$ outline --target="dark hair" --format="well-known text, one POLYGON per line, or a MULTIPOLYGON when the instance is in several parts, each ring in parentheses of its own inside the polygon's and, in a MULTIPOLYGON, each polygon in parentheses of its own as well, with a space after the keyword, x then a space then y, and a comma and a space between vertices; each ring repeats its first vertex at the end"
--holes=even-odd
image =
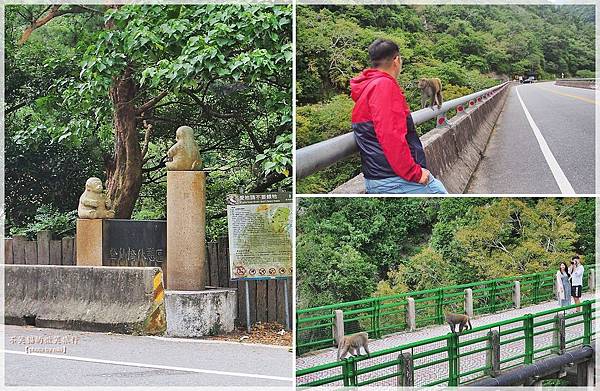
MULTIPOLYGON (((565 266, 565 273, 566 273, 569 278, 570 276, 568 269, 568 264, 567 266, 566 262, 560 262, 562 263, 560 264, 565 266)), ((560 265, 559 267, 559 272, 560 270, 560 265)))
POLYGON ((572 257, 571 260, 576 260, 574 259, 580 260, 580 257, 577 255, 576 255, 572 257))
POLYGON ((379 67, 384 63, 388 61, 392 60, 399 55, 399 48, 397 44, 390 40, 380 39, 376 39, 368 48, 369 57, 373 67, 379 67))

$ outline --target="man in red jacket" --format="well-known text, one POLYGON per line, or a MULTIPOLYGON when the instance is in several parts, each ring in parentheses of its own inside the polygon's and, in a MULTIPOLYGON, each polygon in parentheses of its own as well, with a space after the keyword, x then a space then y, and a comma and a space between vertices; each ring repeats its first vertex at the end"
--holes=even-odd
POLYGON ((426 160, 422 145, 416 132, 408 105, 401 89, 396 80, 401 71, 402 65, 398 47, 393 41, 378 39, 369 46, 369 55, 373 68, 366 69, 358 76, 350 81, 352 99, 356 102, 352 115, 352 127, 360 152, 367 193, 445 194, 447 192, 443 184, 426 169, 426 160))

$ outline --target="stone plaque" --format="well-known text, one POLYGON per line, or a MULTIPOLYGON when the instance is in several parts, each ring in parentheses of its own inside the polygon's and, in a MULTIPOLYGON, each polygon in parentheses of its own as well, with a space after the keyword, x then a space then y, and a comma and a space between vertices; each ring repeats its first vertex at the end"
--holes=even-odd
POLYGON ((137 220, 112 219, 103 221, 103 235, 102 262, 103 266, 134 266, 139 267, 156 266, 161 267, 166 258, 166 221, 162 220, 137 220))

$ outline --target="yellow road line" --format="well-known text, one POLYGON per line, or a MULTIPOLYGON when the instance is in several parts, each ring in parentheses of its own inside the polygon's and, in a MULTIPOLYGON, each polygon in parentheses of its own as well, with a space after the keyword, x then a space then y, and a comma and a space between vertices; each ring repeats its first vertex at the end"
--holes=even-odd
POLYGON ((537 85, 537 87, 548 91, 556 94, 565 96, 580 100, 588 103, 597 104, 596 100, 586 98, 562 92, 558 92, 548 88, 537 85))

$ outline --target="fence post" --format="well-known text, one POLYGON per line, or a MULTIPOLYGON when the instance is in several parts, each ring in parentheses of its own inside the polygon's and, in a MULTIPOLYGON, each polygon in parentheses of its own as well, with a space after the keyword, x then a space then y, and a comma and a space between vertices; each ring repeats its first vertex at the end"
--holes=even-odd
POLYGON ((591 345, 592 323, 592 301, 586 300, 583 304, 583 314, 584 328, 583 345, 591 345))
POLYGON ((514 308, 517 309, 521 308, 521 300, 520 285, 520 281, 514 281, 513 292, 512 299, 514 308))
POLYGON ((534 349, 533 338, 533 321, 534 319, 532 314, 525 314, 524 325, 525 349, 524 364, 532 364, 533 362, 534 349))
POLYGON ((408 296, 407 300, 407 304, 406 321, 409 331, 414 331, 416 328, 416 308, 414 298, 408 296))
POLYGON ((37 232, 37 252, 38 264, 42 265, 46 265, 50 264, 50 243, 52 236, 52 232, 47 230, 37 232))
POLYGON ((439 324, 443 324, 444 317, 443 312, 443 306, 444 302, 443 293, 443 289, 441 288, 439 289, 438 290, 438 295, 436 301, 436 323, 439 324))
POLYGON ((554 321, 553 345, 557 347, 552 349, 552 353, 563 354, 565 350, 566 341, 565 336, 565 319, 563 313, 560 313, 555 316, 554 321))
POLYGON ((397 387, 414 387, 414 366, 412 356, 410 353, 406 352, 402 353, 398 356, 398 371, 399 375, 397 379, 397 387))
POLYGON ((349 364, 348 359, 343 359, 342 374, 344 387, 348 387, 350 384, 350 374, 351 370, 349 364))
POLYGON ((489 368, 485 371, 489 376, 494 377, 498 376, 500 373, 500 336, 498 330, 490 330, 488 333, 488 338, 486 354, 486 366, 489 368))
POLYGON ((372 305, 371 316, 371 329, 373 330, 372 337, 375 338, 379 338, 379 327, 378 323, 379 306, 379 302, 378 298, 374 298, 371 305, 372 305))
POLYGON ((24 235, 13 235, 13 264, 25 264, 25 246, 27 239, 24 235))
POLYGON ((339 343, 345 334, 344 325, 344 316, 342 310, 334 310, 334 322, 332 326, 332 332, 334 341, 334 346, 339 346, 339 343))
POLYGON ((539 298, 540 290, 540 277, 539 273, 534 275, 534 296, 533 300, 534 304, 538 304, 539 302, 540 296, 539 298))
POLYGON ((471 288, 468 288, 464 290, 464 306, 465 312, 469 317, 473 317, 473 292, 471 288))
POLYGON ((496 312, 496 306, 497 286, 497 281, 494 281, 491 292, 490 303, 491 311, 489 312, 494 313, 496 312))
POLYGON ((382 332, 380 326, 381 305, 381 301, 378 297, 375 301, 375 326, 376 334, 377 338, 381 338, 382 334, 382 332))
POLYGON ((12 248, 13 243, 13 239, 11 238, 5 238, 4 241, 5 248, 3 249, 5 250, 4 255, 5 256, 4 261, 5 264, 13 264, 13 246, 12 248))
POLYGON ((448 333, 448 337, 447 342, 448 351, 449 377, 448 386, 458 386, 459 378, 459 360, 458 353, 459 355, 458 342, 458 333, 448 333))
POLYGON ((356 386, 357 384, 356 363, 355 358, 356 357, 352 356, 344 360, 346 361, 345 362, 346 370, 346 374, 344 377, 344 386, 356 386))
POLYGON ((588 288, 589 292, 595 292, 595 269, 590 269, 590 270, 588 278, 588 288))

